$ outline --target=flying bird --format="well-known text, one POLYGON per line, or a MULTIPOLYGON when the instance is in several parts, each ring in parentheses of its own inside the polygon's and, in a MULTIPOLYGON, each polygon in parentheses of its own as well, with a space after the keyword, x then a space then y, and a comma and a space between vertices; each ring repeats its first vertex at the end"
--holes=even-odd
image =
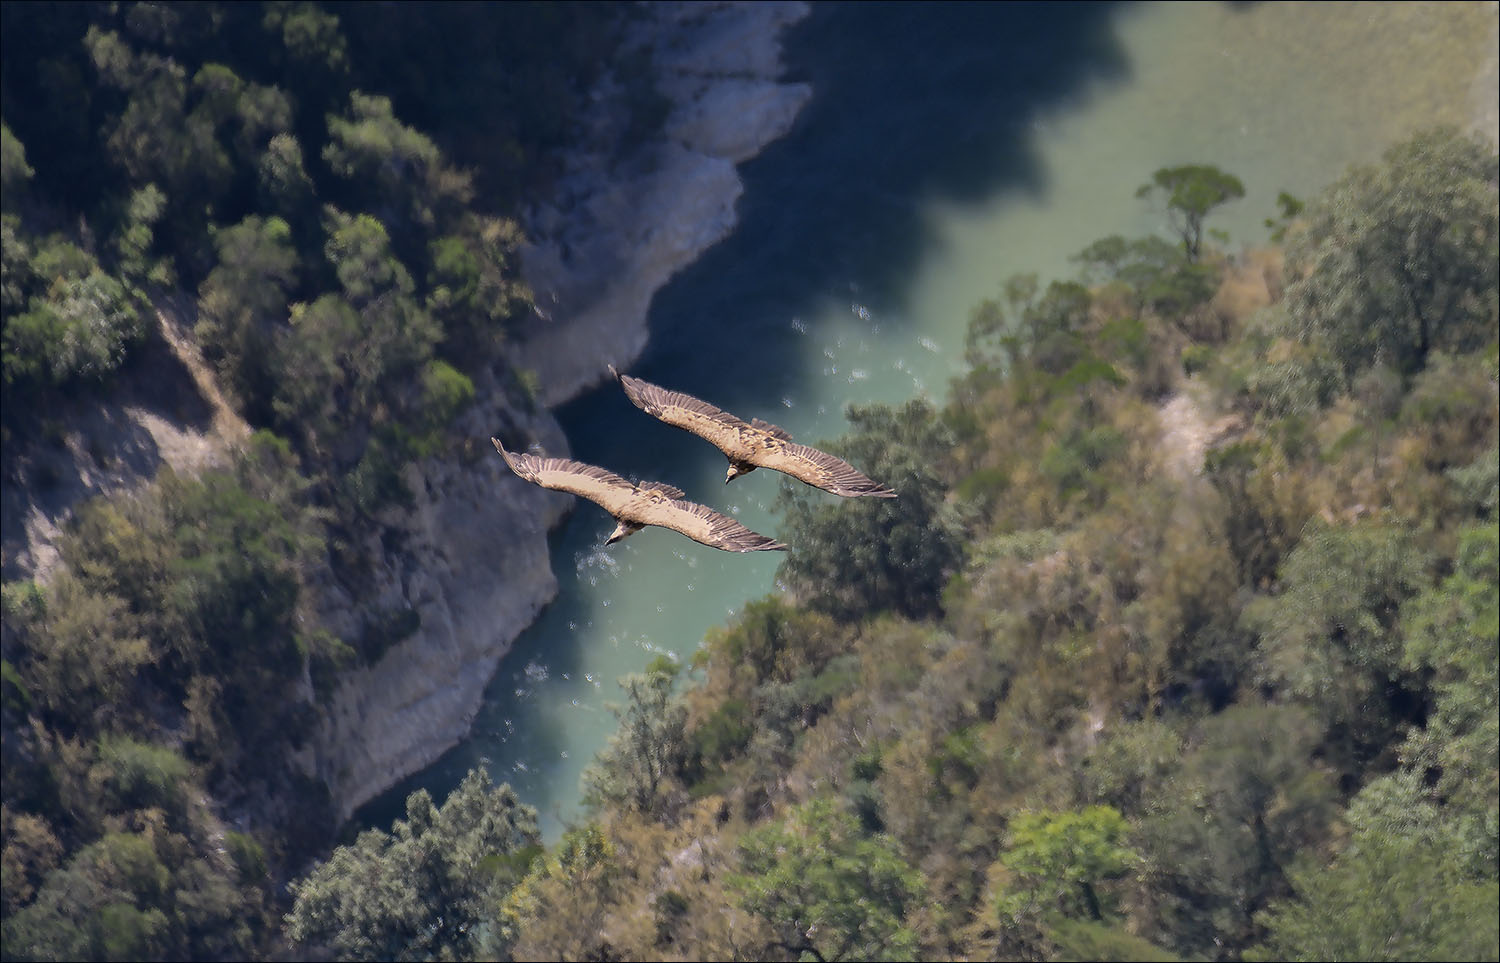
POLYGON ((708 546, 731 552, 786 550, 788 546, 753 531, 731 518, 702 505, 687 501, 683 491, 667 484, 652 482, 633 483, 604 469, 569 459, 543 457, 507 451, 498 439, 492 437, 492 443, 517 475, 540 486, 584 497, 601 506, 617 520, 617 526, 606 542, 612 544, 649 525, 670 529, 708 546))
POLYGON ((610 366, 610 373, 619 380, 630 400, 638 407, 662 421, 693 433, 719 448, 729 460, 726 483, 759 467, 780 471, 809 485, 843 496, 898 497, 895 491, 872 480, 841 459, 817 449, 792 442, 790 434, 783 429, 756 418, 748 423, 701 400, 681 392, 671 391, 630 376, 623 375, 610 366))

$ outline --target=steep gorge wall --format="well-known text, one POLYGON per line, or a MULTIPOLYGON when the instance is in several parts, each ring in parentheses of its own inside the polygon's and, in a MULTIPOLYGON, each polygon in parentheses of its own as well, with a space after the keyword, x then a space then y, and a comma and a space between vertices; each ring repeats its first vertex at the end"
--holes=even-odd
MULTIPOLYGON (((522 272, 535 293, 540 315, 512 363, 532 374, 539 389, 533 407, 492 377, 475 380, 479 402, 454 428, 468 442, 463 456, 428 459, 405 472, 415 507, 390 513, 363 548, 369 572, 357 598, 329 576, 315 587, 320 618, 332 632, 352 639, 369 612, 416 612, 419 627, 370 666, 347 672, 324 708, 322 722, 297 761, 327 784, 341 816, 433 761, 466 734, 498 662, 556 593, 546 534, 562 518, 571 500, 515 478, 487 443, 491 433, 540 444, 550 454, 567 455, 567 440, 549 410, 598 382, 607 363, 627 366, 647 344, 646 315, 652 296, 670 277, 733 229, 742 186, 734 167, 786 132, 811 92, 806 85, 780 83, 780 34, 808 11, 804 3, 659 4, 642 6, 627 44, 647 52, 670 108, 663 135, 619 155, 619 133, 628 116, 622 87, 606 78, 594 95, 584 143, 571 154, 555 193, 528 213, 522 272)), ((4 577, 46 580, 56 563, 59 528, 83 498, 138 488, 165 466, 189 475, 223 463, 251 431, 224 401, 187 332, 196 319, 190 296, 159 304, 157 331, 107 400, 83 399, 43 419, 50 435, 7 444, 6 484, 1 498, 4 577)))
MULTIPOLYGON (((500 658, 557 592, 545 538, 570 501, 515 478, 488 446, 487 437, 504 427, 555 455, 567 455, 567 441, 546 408, 565 402, 600 380, 608 363, 627 366, 647 342, 646 316, 652 296, 671 276, 733 230, 742 186, 734 166, 786 132, 812 92, 806 85, 780 83, 780 33, 808 11, 802 3, 668 4, 649 6, 629 41, 649 49, 661 92, 672 102, 663 137, 616 159, 611 146, 623 109, 608 79, 598 93, 588 125, 599 135, 572 153, 555 195, 529 212, 522 270, 540 309, 531 336, 520 345, 516 365, 534 374, 540 410, 526 415, 496 400, 476 407, 459 428, 483 450, 471 463, 432 460, 412 468, 407 481, 418 502, 415 510, 387 520, 402 546, 390 551, 374 536, 369 546, 380 586, 376 603, 382 610, 414 609, 420 617, 420 628, 370 667, 344 677, 302 762, 326 782, 343 817, 397 781, 434 761, 466 734, 500 658)), ((326 615, 335 628, 352 625, 354 601, 331 586, 326 615)), ((480 386, 481 397, 500 398, 499 386, 480 386)))

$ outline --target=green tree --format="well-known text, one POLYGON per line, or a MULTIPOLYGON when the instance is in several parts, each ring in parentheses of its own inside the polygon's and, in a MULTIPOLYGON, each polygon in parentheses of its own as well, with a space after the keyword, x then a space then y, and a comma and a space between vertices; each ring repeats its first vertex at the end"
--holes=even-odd
POLYGON ((480 925, 523 875, 531 858, 539 851, 540 839, 535 810, 519 803, 507 784, 495 788, 482 770, 471 771, 439 809, 424 789, 407 798, 407 819, 395 821, 390 835, 374 828, 361 833, 353 845, 339 847, 307 877, 290 885, 296 904, 286 919, 286 935, 307 948, 324 947, 343 959, 368 960, 472 959, 482 937, 480 925))
POLYGON ((9 631, 17 633, 18 649, 8 649, 16 659, 34 710, 63 731, 91 733, 129 719, 132 709, 129 697, 141 668, 154 660, 153 650, 120 598, 91 591, 67 570, 59 572, 45 592, 30 583, 5 585, 5 619, 9 631))
MULTIPOLYGON (((348 117, 327 116, 329 141, 321 153, 331 172, 343 179, 370 185, 383 205, 376 211, 380 221, 398 227, 400 236, 416 235, 425 240, 438 225, 452 220, 473 197, 469 176, 448 166, 436 145, 425 135, 401 123, 394 115, 388 97, 352 92, 348 117)), ((424 245, 412 247, 412 253, 420 252, 424 245)))
POLYGON ((1211 165, 1187 165, 1157 169, 1150 182, 1137 189, 1137 197, 1146 197, 1155 193, 1165 195, 1168 215, 1182 240, 1184 252, 1190 262, 1197 262, 1200 254, 1204 220, 1212 210, 1228 202, 1244 196, 1244 186, 1238 178, 1211 165))
POLYGON ((1127 241, 1118 234, 1095 242, 1073 258, 1083 264, 1086 276, 1123 283, 1131 290, 1137 310, 1150 310, 1182 327, 1184 315, 1212 298, 1218 286, 1218 271, 1189 257, 1184 249, 1155 236, 1127 241))
POLYGON ((1446 853, 1415 838, 1362 834, 1327 867, 1310 861, 1292 872, 1291 881, 1296 897, 1277 902, 1260 918, 1267 931, 1265 941, 1244 956, 1248 960, 1391 960, 1480 960, 1500 958, 1500 884, 1463 879, 1446 853))
POLYGON ((265 433, 254 435, 244 454, 229 468, 208 470, 191 480, 164 469, 153 485, 137 493, 83 504, 61 547, 63 560, 93 598, 46 622, 51 634, 36 644, 35 680, 46 683, 43 703, 51 703, 53 686, 84 687, 106 701, 87 711, 115 714, 135 706, 134 700, 118 697, 119 687, 132 684, 131 667, 141 665, 140 679, 173 701, 222 713, 231 737, 223 742, 188 739, 199 761, 235 766, 242 749, 275 771, 274 750, 303 735, 278 713, 298 711, 297 680, 321 635, 300 636, 298 617, 304 575, 322 548, 320 518, 306 503, 305 483, 292 468, 285 444, 265 433), (97 663, 69 682, 59 674, 78 657, 76 636, 92 632, 109 645, 97 649, 97 663), (273 712, 267 697, 277 692, 285 696, 273 712), (140 654, 136 638, 149 642, 149 655, 140 654))
POLYGON ((1140 934, 1185 956, 1220 959, 1260 937, 1254 914, 1287 893, 1286 874, 1304 852, 1314 851, 1327 838, 1335 797, 1335 784, 1314 758, 1316 735, 1305 712, 1294 707, 1238 705, 1198 723, 1190 735, 1180 768, 1147 791, 1147 815, 1140 820, 1137 841, 1144 860, 1141 876, 1152 904, 1150 923, 1140 934))
POLYGON ((1468 351, 1495 339, 1500 281, 1497 275, 1497 167, 1500 163, 1492 146, 1447 128, 1424 133, 1387 151, 1380 166, 1355 166, 1305 211, 1306 227, 1288 251, 1289 275, 1296 279, 1285 295, 1291 330, 1306 340, 1323 343, 1349 374, 1377 362, 1408 373, 1421 368, 1432 350, 1468 351))
POLYGON ((279 216, 290 219, 306 211, 315 195, 315 188, 307 171, 301 146, 294 134, 278 133, 270 139, 257 165, 257 184, 260 198, 264 206, 279 216))
POLYGON ((91 253, 57 235, 36 244, 25 243, 15 232, 15 223, 7 220, 7 242, 21 242, 5 256, 5 294, 8 307, 0 333, 6 391, 67 386, 80 382, 100 382, 118 368, 145 332, 140 296, 103 268, 91 253))
POLYGON ((289 295, 296 283, 297 255, 292 245, 290 228, 282 218, 253 216, 214 234, 218 263, 199 288, 199 319, 195 332, 206 355, 216 366, 243 407, 259 420, 264 420, 275 385, 272 350, 274 332, 287 320, 289 295))
POLYGON ((746 833, 739 846, 741 872, 729 876, 728 885, 739 893, 742 907, 768 921, 777 935, 768 950, 778 950, 786 960, 810 957, 818 961, 914 959, 917 953, 916 936, 904 920, 926 889, 921 874, 907 863, 889 837, 864 835, 856 818, 827 798, 818 798, 791 811, 783 821, 746 833))
POLYGON ((470 220, 461 234, 442 236, 430 245, 427 308, 443 327, 443 354, 471 371, 480 360, 493 357, 503 343, 505 328, 529 301, 529 295, 516 273, 517 250, 522 238, 518 224, 499 218, 477 217, 470 220))
POLYGON ((1313 526, 1288 556, 1279 571, 1283 592, 1254 601, 1245 611, 1246 621, 1260 636, 1261 677, 1320 716, 1339 764, 1357 772, 1372 756, 1388 746, 1399 720, 1400 692, 1414 690, 1418 682, 1404 670, 1399 608, 1425 583, 1427 560, 1409 530, 1377 522, 1364 521, 1345 527, 1313 526))
POLYGON ((1416 772, 1437 777, 1432 789, 1455 819, 1468 824, 1470 837, 1486 838, 1489 865, 1500 863, 1496 826, 1500 826, 1500 658, 1500 529, 1493 523, 1471 527, 1462 533, 1453 574, 1411 601, 1402 611, 1405 638, 1404 665, 1429 676, 1433 699, 1424 726, 1411 732, 1402 748, 1403 763, 1416 772))
POLYGON ((25 191, 35 172, 27 163, 24 146, 7 125, 0 123, 0 193, 3 193, 5 209, 10 210, 15 202, 25 191))
POLYGON ((33 903, 4 920, 6 957, 55 960, 184 959, 248 958, 252 955, 259 916, 254 895, 236 884, 230 862, 211 850, 208 839, 191 839, 157 824, 142 832, 109 832, 78 850, 64 867, 48 875, 33 903))
POLYGON ((783 482, 780 503, 785 516, 785 538, 798 547, 781 566, 777 574, 812 607, 848 621, 879 611, 894 611, 914 618, 932 614, 938 609, 940 592, 961 558, 957 528, 944 508, 948 481, 944 470, 953 448, 951 434, 928 403, 914 400, 899 408, 880 405, 849 410, 853 432, 827 448, 900 494, 894 499, 851 498, 830 504, 824 494, 797 483, 783 482))
POLYGON ((369 215, 349 216, 330 208, 328 215, 331 232, 324 251, 340 282, 342 294, 326 293, 309 305, 293 307, 290 326, 282 332, 277 351, 278 378, 274 406, 278 419, 299 439, 305 452, 347 468, 359 461, 377 424, 401 424, 412 420, 422 399, 411 383, 429 359, 442 332, 414 296, 415 285, 408 271, 394 254, 384 225, 369 215))
POLYGON ((678 667, 668 659, 658 657, 645 673, 633 673, 618 680, 628 699, 624 705, 609 704, 621 725, 583 775, 584 796, 589 805, 597 808, 603 806, 652 813, 667 782, 681 767, 686 758, 686 707, 672 695, 678 667))
POLYGON ((1111 919, 1116 911, 1105 884, 1126 876, 1140 860, 1138 854, 1125 843, 1130 828, 1119 812, 1108 806, 1093 806, 1074 812, 1023 812, 1012 818, 1002 862, 1016 879, 999 898, 999 912, 1010 919, 1053 913, 1100 922, 1111 919))

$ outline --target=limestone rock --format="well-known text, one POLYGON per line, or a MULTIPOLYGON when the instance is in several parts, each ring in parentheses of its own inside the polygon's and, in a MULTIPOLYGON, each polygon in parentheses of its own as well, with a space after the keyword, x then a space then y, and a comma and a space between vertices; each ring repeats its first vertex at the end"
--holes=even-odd
MULTIPOLYGON (((808 85, 780 83, 780 31, 809 12, 804 3, 740 3, 711 5, 670 3, 652 5, 630 42, 649 48, 660 91, 671 103, 662 143, 647 144, 617 162, 605 151, 580 150, 571 159, 554 198, 532 210, 525 223, 530 240, 522 251, 522 273, 535 294, 539 313, 534 329, 520 345, 518 364, 536 373, 543 404, 557 405, 601 380, 609 363, 624 368, 639 355, 647 343, 646 318, 652 297, 672 276, 732 231, 737 222, 735 205, 744 188, 734 167, 786 133, 812 93, 808 85)), ((604 129, 623 108, 607 84, 595 102, 596 124, 604 129)))

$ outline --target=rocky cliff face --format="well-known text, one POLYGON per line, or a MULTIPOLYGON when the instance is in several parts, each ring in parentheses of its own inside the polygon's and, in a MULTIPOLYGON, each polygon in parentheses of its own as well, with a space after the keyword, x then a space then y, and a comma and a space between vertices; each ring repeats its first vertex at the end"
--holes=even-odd
POLYGON ((341 818, 403 777, 427 765, 465 735, 501 656, 555 595, 558 586, 549 566, 547 534, 569 507, 568 497, 528 484, 510 472, 488 442, 488 436, 502 431, 508 438, 533 440, 549 451, 567 451, 566 441, 554 418, 542 408, 527 414, 508 407, 498 386, 488 385, 485 394, 496 401, 473 408, 457 427, 473 444, 468 458, 460 460, 429 459, 408 469, 405 480, 416 505, 383 517, 384 531, 370 534, 365 548, 374 572, 356 600, 344 585, 324 583, 319 607, 330 630, 347 638, 361 631, 361 613, 413 611, 418 616, 417 630, 391 647, 374 665, 346 673, 323 712, 321 727, 299 761, 327 783, 341 818))
POLYGON ((622 108, 619 89, 605 81, 588 123, 600 136, 572 154, 554 196, 531 210, 526 227, 531 240, 522 253, 522 270, 535 295, 540 316, 516 363, 537 374, 541 401, 551 407, 600 381, 608 363, 622 368, 639 355, 647 341, 646 316, 651 298, 672 276, 729 233, 737 222, 735 206, 743 188, 734 167, 786 132, 812 93, 808 85, 781 83, 781 32, 808 13, 806 3, 652 4, 628 42, 649 52, 662 94, 671 102, 663 138, 643 145, 617 161, 611 159, 622 108))
MULTIPOLYGON (((342 817, 405 776, 428 765, 465 735, 500 659, 556 592, 545 536, 569 505, 568 498, 533 487, 511 474, 487 443, 488 436, 504 428, 556 455, 568 454, 566 438, 545 408, 567 401, 602 378, 607 362, 626 367, 647 342, 646 315, 652 296, 671 276, 731 231, 742 186, 733 166, 786 132, 811 91, 804 85, 780 84, 780 31, 807 13, 802 3, 652 4, 629 40, 648 52, 670 106, 665 137, 617 158, 614 131, 622 111, 619 89, 605 79, 587 124, 598 136, 573 153, 555 196, 529 213, 522 267, 540 308, 534 332, 520 347, 516 365, 535 375, 541 411, 523 415, 502 403, 499 385, 479 386, 484 402, 459 427, 482 450, 472 462, 429 461, 412 468, 407 481, 418 502, 415 510, 387 520, 402 546, 388 550, 391 538, 372 537, 368 550, 376 566, 380 610, 415 609, 421 626, 371 667, 352 672, 341 683, 303 763, 327 782, 342 817)), ((330 586, 325 607, 334 630, 354 625, 354 601, 330 586)))

